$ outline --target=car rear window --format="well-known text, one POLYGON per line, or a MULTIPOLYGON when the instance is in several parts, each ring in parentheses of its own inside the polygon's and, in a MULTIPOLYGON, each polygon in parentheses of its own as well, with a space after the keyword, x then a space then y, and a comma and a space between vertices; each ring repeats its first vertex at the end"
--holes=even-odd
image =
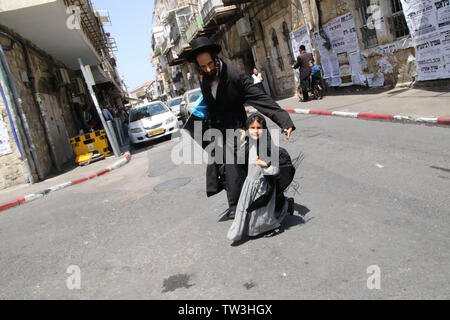
POLYGON ((201 91, 196 91, 198 92, 193 92, 189 94, 189 102, 191 103, 196 101, 201 95, 201 91))
POLYGON ((182 100, 182 98, 176 98, 178 99, 174 99, 170 101, 169 106, 172 107, 180 104, 182 100))
POLYGON ((159 114, 164 113, 168 111, 164 105, 160 103, 156 103, 158 104, 153 104, 136 108, 131 110, 130 113, 130 122, 138 121, 138 120, 149 117, 159 114))

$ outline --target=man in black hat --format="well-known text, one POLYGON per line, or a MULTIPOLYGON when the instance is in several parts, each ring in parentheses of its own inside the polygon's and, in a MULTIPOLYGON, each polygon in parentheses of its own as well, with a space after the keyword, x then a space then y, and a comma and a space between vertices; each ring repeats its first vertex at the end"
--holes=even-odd
MULTIPOLYGON (((244 130, 247 117, 244 103, 251 105, 278 125, 287 136, 287 141, 295 127, 288 113, 267 95, 254 85, 250 77, 233 66, 225 63, 217 56, 222 48, 205 37, 199 37, 190 43, 192 50, 187 56, 187 60, 196 64, 199 70, 202 93, 208 107, 208 117, 211 127, 220 130, 225 138, 227 129, 244 130)), ((230 148, 235 159, 225 159, 224 166, 225 186, 229 208, 227 212, 228 218, 233 218, 243 184, 245 180, 247 168, 244 164, 237 164, 237 145, 234 140, 226 139, 223 144, 225 149, 230 148)), ((218 178, 222 174, 217 164, 210 164, 207 168, 207 197, 214 195, 223 190, 218 178)))

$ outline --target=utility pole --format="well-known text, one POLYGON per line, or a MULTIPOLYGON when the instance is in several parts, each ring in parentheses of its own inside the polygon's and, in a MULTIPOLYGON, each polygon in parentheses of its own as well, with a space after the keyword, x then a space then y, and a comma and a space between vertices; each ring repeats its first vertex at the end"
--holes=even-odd
POLYGON ((98 102, 97 98, 93 89, 95 83, 89 66, 84 66, 82 62, 81 58, 78 58, 78 62, 79 62, 82 73, 85 80, 92 99, 94 103, 97 112, 101 120, 101 121, 114 153, 115 157, 120 157, 120 150, 117 145, 117 141, 114 132, 115 131, 111 131, 110 126, 109 127, 104 118, 98 102))

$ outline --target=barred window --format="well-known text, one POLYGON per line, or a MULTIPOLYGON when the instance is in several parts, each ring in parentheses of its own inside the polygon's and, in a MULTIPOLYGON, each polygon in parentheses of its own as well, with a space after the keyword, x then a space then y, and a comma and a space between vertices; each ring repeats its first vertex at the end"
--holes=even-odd
POLYGON ((391 28, 391 32, 395 35, 395 38, 400 38, 409 35, 409 29, 407 25, 400 0, 391 0, 392 16, 389 20, 391 28))
POLYGON ((356 5, 362 24, 362 26, 360 29, 362 37, 363 42, 365 46, 365 48, 369 48, 378 45, 378 40, 376 30, 373 26, 366 26, 370 16, 368 9, 371 5, 371 0, 357 0, 356 5))

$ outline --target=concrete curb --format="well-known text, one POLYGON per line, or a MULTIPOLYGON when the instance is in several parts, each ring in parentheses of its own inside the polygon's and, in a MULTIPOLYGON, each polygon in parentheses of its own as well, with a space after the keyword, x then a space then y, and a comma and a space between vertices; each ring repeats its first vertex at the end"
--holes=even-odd
POLYGON ((31 202, 38 199, 42 198, 48 194, 68 187, 74 185, 90 180, 108 173, 125 165, 131 160, 131 156, 130 152, 126 152, 120 160, 105 169, 98 172, 87 177, 57 185, 53 187, 46 189, 43 191, 28 195, 18 199, 10 201, 0 205, 0 212, 19 205, 25 203, 31 202))
MULTIPOLYGON (((376 119, 380 120, 401 121, 405 121, 421 123, 430 123, 437 124, 450 125, 450 119, 442 118, 419 117, 400 115, 371 114, 369 113, 359 113, 336 111, 321 111, 305 109, 293 109, 285 108, 283 109, 289 113, 306 114, 322 115, 357 118, 362 119, 376 119)), ((247 108, 247 113, 253 113, 258 111, 253 108, 247 108)))

